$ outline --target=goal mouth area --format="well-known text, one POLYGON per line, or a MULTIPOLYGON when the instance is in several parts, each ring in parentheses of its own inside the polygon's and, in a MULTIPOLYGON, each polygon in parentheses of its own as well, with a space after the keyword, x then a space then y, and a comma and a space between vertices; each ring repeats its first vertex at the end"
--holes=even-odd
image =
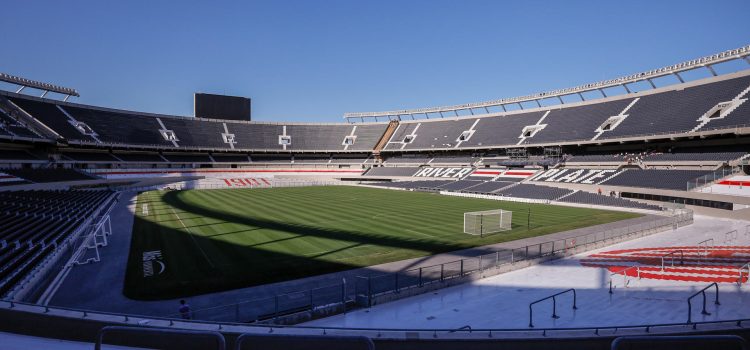
POLYGON ((498 209, 496 210, 489 210, 464 213, 464 233, 472 235, 481 235, 507 231, 512 229, 512 211, 498 209))

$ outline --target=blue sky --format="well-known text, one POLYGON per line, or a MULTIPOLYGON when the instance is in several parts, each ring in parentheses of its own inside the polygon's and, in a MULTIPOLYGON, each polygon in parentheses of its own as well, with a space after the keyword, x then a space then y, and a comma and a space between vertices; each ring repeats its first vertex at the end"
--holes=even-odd
POLYGON ((0 30, 3 46, 0 71, 75 88, 82 94, 74 102, 167 114, 192 115, 192 92, 223 93, 253 98, 253 119, 271 121, 341 121, 343 112, 374 111, 466 103, 528 94, 626 75, 741 46, 750 43, 750 1, 457 1, 357 1, 311 0, 289 1, 55 1, 4 1, 0 30))

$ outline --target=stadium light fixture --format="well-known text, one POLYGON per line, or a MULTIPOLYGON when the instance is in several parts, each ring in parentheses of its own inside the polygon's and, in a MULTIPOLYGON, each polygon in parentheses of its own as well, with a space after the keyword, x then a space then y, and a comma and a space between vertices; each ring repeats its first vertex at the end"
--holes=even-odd
POLYGON ((15 76, 4 73, 0 73, 0 81, 18 85, 19 89, 15 92, 20 93, 27 87, 44 91, 40 97, 44 98, 49 92, 59 93, 65 95, 64 102, 71 96, 79 97, 81 95, 74 89, 60 86, 15 76))
POLYGON ((598 90, 643 81, 648 81, 652 88, 656 88, 652 79, 698 68, 707 68, 715 76, 717 75, 712 66, 720 63, 742 59, 750 64, 750 44, 742 47, 691 60, 660 68, 607 80, 581 85, 574 87, 555 90, 517 97, 482 102, 448 106, 392 111, 345 113, 343 118, 349 121, 353 118, 359 119, 372 118, 376 116, 424 114, 429 113, 439 113, 442 117, 442 112, 454 112, 467 109, 500 106, 505 110, 505 104, 519 104, 554 97, 572 94, 578 94, 580 97, 582 92, 598 90))

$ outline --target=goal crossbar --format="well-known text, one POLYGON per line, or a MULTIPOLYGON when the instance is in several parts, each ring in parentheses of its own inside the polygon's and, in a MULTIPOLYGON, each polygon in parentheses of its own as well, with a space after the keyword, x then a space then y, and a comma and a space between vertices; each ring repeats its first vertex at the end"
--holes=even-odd
POLYGON ((500 209, 496 210, 489 210, 464 213, 464 233, 475 235, 481 235, 511 230, 512 212, 500 209))

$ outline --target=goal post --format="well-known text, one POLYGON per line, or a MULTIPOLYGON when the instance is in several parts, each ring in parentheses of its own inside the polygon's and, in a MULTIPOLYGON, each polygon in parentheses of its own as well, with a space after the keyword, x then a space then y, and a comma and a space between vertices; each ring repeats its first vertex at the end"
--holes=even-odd
POLYGON ((504 231, 511 230, 512 212, 500 209, 496 210, 492 210, 472 212, 468 212, 464 213, 464 233, 483 236, 485 234, 494 233, 504 231))

